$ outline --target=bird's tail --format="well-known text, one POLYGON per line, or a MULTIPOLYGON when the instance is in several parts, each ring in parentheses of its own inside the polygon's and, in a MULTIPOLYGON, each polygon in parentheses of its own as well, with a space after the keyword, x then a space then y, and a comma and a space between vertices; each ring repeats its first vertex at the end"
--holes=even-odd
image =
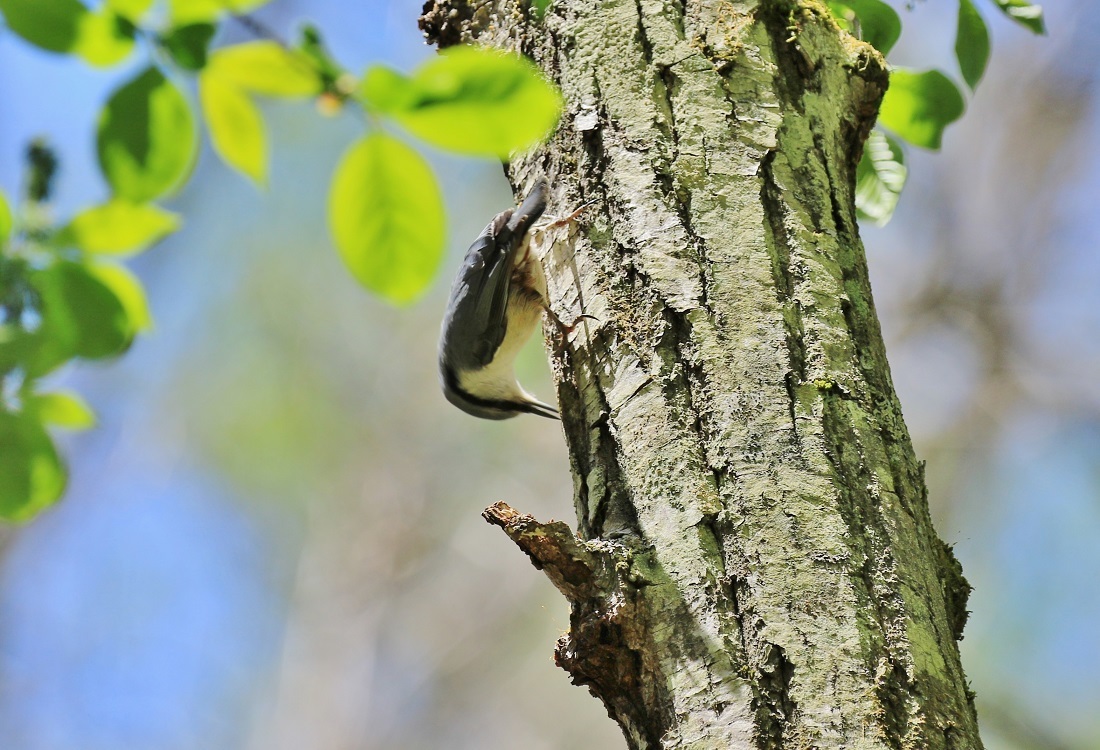
POLYGON ((544 403, 533 399, 528 399, 523 405, 522 410, 528 413, 553 419, 560 419, 558 411, 554 408, 544 403))
POLYGON ((508 222, 508 228, 514 237, 522 237, 529 231, 531 227, 542 215, 546 207, 548 187, 545 179, 539 179, 519 208, 514 211, 508 222))

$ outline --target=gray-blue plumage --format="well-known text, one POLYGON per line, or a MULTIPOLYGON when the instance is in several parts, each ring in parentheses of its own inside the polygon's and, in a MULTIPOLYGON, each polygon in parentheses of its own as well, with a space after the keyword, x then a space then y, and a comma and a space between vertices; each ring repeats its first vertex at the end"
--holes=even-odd
POLYGON ((547 185, 540 179, 518 210, 509 209, 497 215, 470 247, 453 285, 444 318, 439 349, 440 378, 445 396, 453 404, 472 415, 489 419, 504 419, 526 412, 556 418, 557 411, 526 393, 515 379, 514 357, 536 328, 545 307, 545 281, 539 261, 530 249, 530 230, 545 210, 547 185))

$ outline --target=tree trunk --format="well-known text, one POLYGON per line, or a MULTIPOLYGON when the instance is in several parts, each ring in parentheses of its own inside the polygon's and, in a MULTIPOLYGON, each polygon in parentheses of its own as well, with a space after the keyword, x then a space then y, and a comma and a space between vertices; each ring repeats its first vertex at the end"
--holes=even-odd
POLYGON ((563 523, 542 524, 499 503, 487 511, 572 601, 571 631, 558 643, 557 662, 602 700, 633 748, 981 748, 976 719, 957 650, 969 588, 951 552, 932 530, 923 478, 891 382, 854 211, 854 171, 888 79, 881 55, 839 30, 822 4, 811 0, 558 0, 540 21, 536 10, 512 0, 430 0, 420 25, 441 46, 470 41, 523 51, 563 88, 566 105, 559 131, 546 147, 509 165, 510 176, 521 191, 542 174, 550 178, 552 210, 560 215, 591 199, 579 230, 562 230, 542 247, 552 307, 566 323, 587 314, 565 340, 551 328, 552 357, 575 480, 578 537, 563 523))

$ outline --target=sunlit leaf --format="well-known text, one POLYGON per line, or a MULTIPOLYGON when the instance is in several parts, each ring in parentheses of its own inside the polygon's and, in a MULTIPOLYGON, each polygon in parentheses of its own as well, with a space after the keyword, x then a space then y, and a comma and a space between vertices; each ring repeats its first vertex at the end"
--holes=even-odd
POLYGON ((1042 6, 1031 3, 1026 0, 994 0, 997 6, 1009 17, 1018 23, 1024 26, 1036 34, 1045 34, 1046 30, 1042 6))
POLYGON ((126 310, 115 293, 81 264, 62 261, 32 275, 31 282, 41 298, 42 323, 34 335, 37 343, 27 365, 28 375, 37 376, 46 373, 73 357, 99 359, 120 354, 130 345, 134 330, 126 310))
POLYGON ((136 334, 152 328, 153 321, 144 289, 139 279, 124 266, 114 263, 99 262, 86 265, 88 272, 113 292, 124 309, 128 323, 128 332, 131 337, 136 334))
POLYGON ((903 139, 915 145, 938 151, 941 145, 943 129, 961 116, 965 108, 963 97, 953 82, 938 70, 919 72, 899 68, 891 71, 889 86, 880 108, 878 122, 903 139))
POLYGON ((108 11, 86 13, 81 20, 77 41, 72 50, 90 64, 97 66, 112 66, 128 57, 134 46, 134 25, 121 16, 108 11))
POLYGON ((430 167, 418 153, 396 139, 381 133, 374 133, 357 142, 344 156, 334 176, 328 207, 330 230, 342 258, 358 281, 368 289, 395 303, 406 303, 420 295, 435 275, 441 259, 444 246, 443 205, 440 191, 430 167))
POLYGON ((106 0, 106 6, 115 13, 129 20, 134 23, 138 23, 150 8, 152 7, 154 0, 106 0))
POLYGON ((232 83, 221 78, 220 68, 210 68, 200 73, 199 88, 201 106, 214 148, 223 161, 247 176, 261 187, 266 183, 267 171, 267 138, 263 120, 260 111, 246 93, 232 83))
POLYGON ((411 79, 398 71, 383 65, 372 65, 366 72, 361 82, 358 94, 360 99, 373 109, 385 113, 394 113, 408 110, 417 104, 418 94, 411 79))
POLYGON ((855 13, 849 6, 838 0, 827 0, 826 5, 840 28, 855 35, 856 31, 854 24, 856 20, 855 13))
POLYGON ((40 422, 32 415, 0 412, 0 518, 10 521, 26 521, 61 498, 66 482, 66 473, 52 441, 40 422))
POLYGON ((848 15, 842 11, 846 9, 851 11, 859 21, 860 38, 873 46, 883 55, 887 55, 895 44, 901 33, 901 21, 896 11, 889 5, 881 0, 836 0, 829 3, 830 9, 837 18, 843 21, 848 29, 852 30, 848 15))
POLYGON ((5 243, 10 236, 13 226, 13 219, 10 207, 4 192, 0 190, 0 244, 5 243))
POLYGON ((186 70, 199 70, 207 64, 208 47, 216 29, 214 25, 209 23, 194 23, 175 28, 162 38, 162 43, 177 65, 186 70))
POLYGON ((94 426, 96 421, 95 414, 79 395, 70 391, 59 391, 50 393, 35 394, 27 399, 26 410, 36 415, 45 424, 77 430, 87 429, 94 426))
POLYGON ((170 0, 170 14, 172 22, 177 25, 190 23, 214 21, 223 13, 243 14, 248 13, 266 4, 272 0, 170 0))
POLYGON ((461 153, 507 157, 513 152, 531 147, 548 134, 557 123, 561 107, 561 98, 556 88, 544 79, 531 62, 519 56, 490 49, 461 46, 449 48, 419 68, 407 79, 410 91, 402 93, 395 89, 401 75, 375 65, 367 71, 359 95, 367 107, 392 117, 417 136, 439 147, 461 153))
POLYGON ((204 23, 216 20, 221 13, 227 9, 223 0, 170 0, 170 19, 174 25, 184 25, 196 23, 204 23))
POLYGON ((877 129, 871 132, 864 146, 864 151, 857 169, 855 202, 862 219, 866 218, 880 226, 885 225, 891 218, 906 180, 907 171, 901 146, 877 129))
POLYGON ((144 250, 179 228, 180 221, 177 215, 152 204, 137 204, 121 199, 113 199, 105 204, 81 211, 59 234, 59 241, 63 244, 72 245, 92 253, 124 255, 144 250))
POLYGON ((300 97, 318 95, 322 88, 321 78, 311 62, 300 52, 289 50, 272 41, 255 41, 218 49, 210 54, 208 68, 216 72, 223 80, 249 92, 268 96, 287 97, 300 97))
POLYGON ((98 127, 97 146, 100 168, 117 196, 139 203, 156 199, 176 187, 189 172, 193 164, 196 150, 196 138, 194 121, 187 101, 179 89, 156 68, 150 67, 115 92, 101 112, 98 127))
POLYGON ((959 0, 959 7, 955 48, 955 53, 964 79, 971 90, 975 89, 983 74, 990 54, 990 41, 988 31, 984 20, 970 0, 959 0))
POLYGON ((249 13, 271 2, 273 0, 222 0, 224 5, 228 7, 231 12, 238 15, 242 14, 249 13))

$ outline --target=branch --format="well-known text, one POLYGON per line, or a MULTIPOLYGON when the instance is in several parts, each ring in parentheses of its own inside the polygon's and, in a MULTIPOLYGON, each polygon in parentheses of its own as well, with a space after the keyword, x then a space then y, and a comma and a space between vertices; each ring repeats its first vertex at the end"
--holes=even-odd
POLYGON ((654 602, 647 601, 648 581, 635 564, 635 555, 622 544, 605 540, 583 541, 562 521, 539 522, 530 515, 520 513, 502 501, 484 510, 483 517, 490 523, 500 527, 571 602, 570 632, 559 639, 555 653, 556 663, 570 674, 574 684, 585 686, 604 703, 610 714, 619 720, 631 748, 658 747, 661 734, 659 707, 668 701, 659 665, 646 657, 645 646, 654 636, 648 632, 649 612, 654 602))
POLYGON ((536 568, 545 572, 557 588, 573 603, 597 596, 599 587, 596 578, 598 563, 597 558, 563 521, 554 521, 544 524, 537 521, 533 516, 520 513, 504 502, 498 502, 485 509, 482 515, 490 523, 503 529, 510 539, 526 553, 536 568))

